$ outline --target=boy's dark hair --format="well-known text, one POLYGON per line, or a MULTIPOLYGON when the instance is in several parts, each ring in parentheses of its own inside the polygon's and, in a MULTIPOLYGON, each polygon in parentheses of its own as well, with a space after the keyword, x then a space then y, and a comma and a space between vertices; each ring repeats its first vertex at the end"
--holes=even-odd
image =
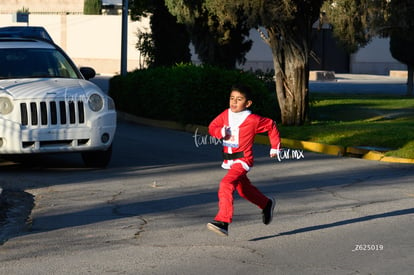
POLYGON ((250 87, 246 85, 240 84, 234 84, 231 89, 231 91, 237 91, 241 93, 246 99, 247 100, 252 100, 252 92, 250 87))

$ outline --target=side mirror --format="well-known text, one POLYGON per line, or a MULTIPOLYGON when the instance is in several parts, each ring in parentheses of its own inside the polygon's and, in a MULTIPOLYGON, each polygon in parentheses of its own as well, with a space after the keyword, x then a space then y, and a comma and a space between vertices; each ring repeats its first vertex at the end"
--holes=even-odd
POLYGON ((86 80, 88 80, 95 77, 96 73, 94 69, 90 67, 82 67, 79 69, 81 73, 86 80))

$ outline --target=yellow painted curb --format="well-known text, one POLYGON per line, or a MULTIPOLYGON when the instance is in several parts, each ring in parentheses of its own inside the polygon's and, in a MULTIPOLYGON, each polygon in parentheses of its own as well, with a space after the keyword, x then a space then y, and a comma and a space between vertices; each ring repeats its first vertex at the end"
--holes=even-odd
POLYGON ((399 158, 395 157, 388 157, 386 156, 382 158, 381 161, 387 162, 398 163, 414 164, 414 159, 399 158))
POLYGON ((365 154, 360 158, 364 159, 371 160, 381 161, 383 159, 384 155, 384 154, 377 152, 373 151, 369 151, 369 152, 365 154))
POLYGON ((386 156, 382 153, 373 151, 371 151, 365 154, 361 157, 362 159, 373 160, 388 162, 393 163, 401 163, 414 164, 414 159, 400 158, 396 157, 392 157, 386 156))
MULTIPOLYGON (((341 146, 329 145, 312 142, 295 140, 292 139, 282 138, 281 141, 283 147, 286 147, 294 149, 302 149, 310 151, 322 153, 326 154, 339 156, 343 156, 345 151, 345 148, 341 146)), ((261 135, 257 135, 255 138, 255 142, 259 144, 270 145, 269 140, 267 136, 261 135)))
POLYGON ((294 140, 290 139, 282 138, 282 145, 286 147, 302 149, 315 152, 338 156, 344 156, 345 150, 345 148, 341 146, 334 145, 330 145, 313 142, 305 141, 294 140))
MULTIPOLYGON (((363 159, 389 162, 414 164, 414 159, 409 159, 393 157, 387 157, 382 153, 361 148, 322 144, 320 143, 282 138, 281 141, 283 147, 295 149, 301 149, 330 155, 341 156, 349 156, 356 155, 363 159)), ((184 124, 171 121, 164 121, 139 117, 118 111, 117 114, 120 119, 149 126, 161 127, 174 130, 178 130, 188 132, 201 134, 205 135, 208 134, 208 127, 200 125, 184 124)), ((261 134, 255 136, 255 143, 269 145, 270 143, 267 135, 259 135, 261 134)))

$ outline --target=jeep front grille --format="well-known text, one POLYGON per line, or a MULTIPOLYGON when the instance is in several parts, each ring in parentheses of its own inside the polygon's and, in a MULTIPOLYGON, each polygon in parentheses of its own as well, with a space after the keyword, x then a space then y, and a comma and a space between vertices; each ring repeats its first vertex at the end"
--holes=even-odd
POLYGON ((83 124, 85 123, 84 105, 83 101, 43 101, 41 102, 34 102, 22 103, 20 104, 21 118, 21 124, 25 126, 43 126, 52 125, 83 124))

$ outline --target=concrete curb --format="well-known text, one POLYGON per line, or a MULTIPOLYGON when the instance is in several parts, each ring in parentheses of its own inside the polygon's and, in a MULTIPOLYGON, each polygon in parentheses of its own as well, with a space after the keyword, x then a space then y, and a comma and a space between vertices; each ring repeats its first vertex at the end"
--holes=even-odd
MULTIPOLYGON (((282 138, 281 141, 283 147, 295 149, 301 149, 309 151, 331 155, 361 158, 363 159, 395 163, 399 163, 414 164, 414 159, 410 159, 385 156, 384 152, 355 147, 346 147, 334 145, 330 145, 313 142, 296 140, 284 138, 282 138)), ((200 125, 184 124, 172 121, 166 121, 144 118, 118 111, 118 118, 127 121, 139 124, 176 130, 194 133, 197 129, 198 134, 208 134, 208 127, 200 125)), ((268 137, 264 135, 256 135, 255 142, 259 144, 269 145, 268 137)))

